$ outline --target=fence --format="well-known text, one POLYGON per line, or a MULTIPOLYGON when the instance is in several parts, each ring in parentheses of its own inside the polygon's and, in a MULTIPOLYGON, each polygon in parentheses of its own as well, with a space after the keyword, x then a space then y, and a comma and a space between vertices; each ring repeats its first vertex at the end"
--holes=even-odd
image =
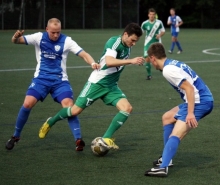
POLYGON ((7 29, 45 29, 46 25, 48 19, 55 17, 61 20, 63 29, 86 29, 121 28, 130 22, 135 22, 139 23, 139 0, 2 0, 0 7, 0 11, 1 25, 2 30, 7 29))

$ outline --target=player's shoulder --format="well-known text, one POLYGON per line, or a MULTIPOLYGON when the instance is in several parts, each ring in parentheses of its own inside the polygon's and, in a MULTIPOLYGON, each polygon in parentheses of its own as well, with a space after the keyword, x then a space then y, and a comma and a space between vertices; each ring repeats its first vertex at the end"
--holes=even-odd
POLYGON ((121 42, 121 35, 117 35, 119 36, 113 36, 108 39, 107 43, 110 43, 121 42))
POLYGON ((142 22, 141 27, 149 23, 149 20, 146 20, 142 22))
POLYGON ((179 67, 180 69, 182 62, 178 61, 179 60, 170 59, 166 59, 166 62, 165 60, 163 71, 167 72, 171 71, 175 71, 178 70, 179 67))

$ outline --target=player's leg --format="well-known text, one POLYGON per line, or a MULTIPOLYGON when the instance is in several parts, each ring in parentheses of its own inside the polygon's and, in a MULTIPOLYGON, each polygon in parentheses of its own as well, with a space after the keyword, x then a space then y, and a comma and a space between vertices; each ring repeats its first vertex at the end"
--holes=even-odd
POLYGON ((36 103, 40 100, 43 101, 47 94, 47 90, 44 87, 44 85, 39 84, 38 80, 34 79, 33 78, 32 82, 27 91, 26 94, 23 105, 22 106, 19 111, 16 121, 14 133, 12 137, 7 141, 6 145, 6 149, 10 150, 13 149, 15 143, 16 143, 19 141, 21 133, 25 124, 27 121, 32 108, 33 108, 36 103))
POLYGON ((66 108, 62 108, 56 115, 48 119, 39 130, 39 137, 43 139, 49 131, 52 126, 57 122, 66 118, 79 115, 85 108, 89 106, 103 95, 102 86, 100 86, 96 84, 92 84, 89 82, 87 82, 84 87, 80 94, 76 100, 75 104, 71 107, 66 108))
POLYGON ((172 35, 171 40, 171 46, 169 51, 167 51, 171 54, 172 54, 176 43, 175 38, 175 32, 171 32, 171 37, 172 35))
POLYGON ((104 103, 107 105, 112 105, 118 108, 119 111, 112 120, 108 128, 104 134, 103 136, 104 140, 111 140, 112 146, 112 148, 117 149, 118 149, 118 147, 111 139, 113 135, 125 122, 130 114, 132 110, 132 107, 128 101, 125 95, 118 87, 118 85, 111 89, 111 90, 103 99, 104 103))
MULTIPOLYGON (((70 107, 74 106, 73 105, 73 98, 74 98, 72 89, 69 82, 67 81, 62 81, 61 83, 56 85, 52 87, 51 92, 52 92, 51 94, 55 101, 56 101, 61 104, 63 108, 70 107)), ((74 137, 76 144, 76 150, 78 151, 82 151, 85 144, 83 140, 82 140, 80 123, 78 118, 77 116, 73 116, 67 118, 70 129, 74 137)))
POLYGON ((175 42, 177 46, 178 50, 177 54, 183 53, 181 52, 183 51, 181 46, 180 43, 177 38, 178 37, 178 33, 180 32, 176 32, 175 35, 175 42))
POLYGON ((147 77, 146 80, 151 80, 152 76, 151 71, 151 65, 150 61, 148 57, 147 51, 151 43, 152 42, 146 42, 145 40, 144 51, 144 55, 145 61, 144 65, 147 73, 147 77))
MULTIPOLYGON (((179 107, 177 106, 175 107, 163 114, 162 118, 163 130, 163 136, 164 146, 165 146, 169 138, 169 137, 171 134, 174 127, 174 125, 176 121, 176 119, 174 118, 176 114, 179 110, 179 107)), ((153 165, 156 166, 160 166, 162 162, 162 154, 157 160, 153 161, 153 165)), ((169 164, 169 166, 173 166, 172 159, 169 164)))
MULTIPOLYGON (((164 148, 162 156, 162 162, 160 166, 156 168, 153 168, 145 172, 145 175, 158 176, 167 176, 168 172, 168 167, 172 158, 174 157, 176 153, 179 146, 180 142, 187 134, 192 128, 185 122, 187 114, 188 114, 188 106, 185 102, 184 104, 179 105, 179 111, 175 115, 175 119, 177 119, 177 120, 170 136, 164 148)), ((212 111, 213 107, 213 102, 207 102, 203 103, 195 104, 194 113, 195 116, 197 121, 209 114, 212 111)))

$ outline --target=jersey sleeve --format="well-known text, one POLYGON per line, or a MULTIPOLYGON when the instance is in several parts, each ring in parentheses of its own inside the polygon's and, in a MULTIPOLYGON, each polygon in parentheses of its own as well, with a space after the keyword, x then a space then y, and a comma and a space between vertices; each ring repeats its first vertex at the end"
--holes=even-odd
POLYGON ((176 20, 177 23, 182 22, 182 19, 178 16, 176 16, 176 18, 177 22, 176 20))
POLYGON ((42 32, 38 32, 33 34, 28 35, 24 35, 24 38, 26 45, 34 45, 39 44, 43 34, 42 32))
POLYGON ((168 82, 177 87, 180 87, 184 80, 185 82, 186 78, 183 76, 181 70, 182 72, 182 69, 174 65, 168 65, 164 67, 163 70, 163 75, 167 80, 168 82))
POLYGON ((71 37, 67 37, 65 43, 65 47, 69 49, 69 51, 77 55, 82 51, 84 50, 73 40, 72 39, 71 37))
POLYGON ((160 21, 160 30, 161 32, 165 32, 165 29, 162 21, 160 21))
POLYGON ((169 16, 167 22, 171 22, 171 16, 169 16))
POLYGON ((112 38, 114 37, 111 38, 107 41, 105 46, 106 50, 105 56, 111 56, 115 58, 116 58, 118 52, 117 50, 119 45, 121 41, 121 39, 119 38, 112 38))

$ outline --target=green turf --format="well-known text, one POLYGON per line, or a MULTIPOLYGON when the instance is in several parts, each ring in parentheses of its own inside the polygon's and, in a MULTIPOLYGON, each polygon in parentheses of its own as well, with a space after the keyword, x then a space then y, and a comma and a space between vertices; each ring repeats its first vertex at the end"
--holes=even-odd
MULTIPOLYGON (((60 109, 60 105, 54 103, 49 95, 44 103, 40 103, 35 106, 23 131, 21 141, 12 151, 6 151, 4 147, 5 143, 13 133, 15 120, 24 98, 25 93, 33 75, 36 62, 33 46, 15 45, 10 42, 13 31, 1 31, 0 42, 1 53, 0 58, 0 113, 1 117, 0 126, 0 185, 73 185, 140 185, 144 184, 151 185, 159 184, 164 185, 208 185, 218 185, 220 180, 220 157, 219 152, 220 144, 218 140, 220 128, 219 124, 220 92, 219 81, 220 76, 219 69, 219 59, 220 51, 216 50, 217 55, 209 55, 202 53, 204 49, 219 48, 219 44, 216 40, 219 36, 219 30, 186 30, 182 29, 179 36, 184 51, 181 55, 173 54, 168 57, 189 62, 191 67, 203 78, 213 93, 215 100, 215 107, 212 114, 201 120, 198 127, 194 130, 183 140, 173 161, 175 166, 169 169, 169 176, 165 178, 159 178, 145 177, 143 172, 152 166, 152 161, 160 155, 163 147, 161 117, 164 112, 181 102, 178 94, 172 89, 159 72, 153 69, 153 78, 150 82, 145 80, 146 76, 145 68, 138 66, 128 66, 124 71, 119 82, 119 86, 127 96, 133 107, 133 112, 124 126, 115 133, 116 143, 120 146, 120 150, 116 152, 110 152, 104 157, 95 157, 90 150, 90 143, 95 137, 102 136, 117 111, 114 107, 106 106, 99 100, 80 115, 82 131, 86 145, 85 150, 79 154, 75 152, 74 141, 66 121, 61 121, 56 124, 44 140, 38 139, 38 131, 43 122, 49 117, 53 115, 60 109), (10 69, 30 69, 21 71, 3 71, 10 69)), ((123 30, 64 30, 63 32, 69 35, 97 60, 102 53, 103 45, 110 36, 120 34, 123 30)), ((91 68, 68 68, 68 74, 76 96, 78 95, 91 72, 91 68)), ((80 58, 70 54, 68 60, 68 67, 87 66, 80 58)), ((143 56, 143 36, 132 51, 131 57, 143 56)), ((171 37, 168 29, 162 40, 167 50, 169 50, 171 37)), ((27 29, 26 33, 34 32, 27 29)))

